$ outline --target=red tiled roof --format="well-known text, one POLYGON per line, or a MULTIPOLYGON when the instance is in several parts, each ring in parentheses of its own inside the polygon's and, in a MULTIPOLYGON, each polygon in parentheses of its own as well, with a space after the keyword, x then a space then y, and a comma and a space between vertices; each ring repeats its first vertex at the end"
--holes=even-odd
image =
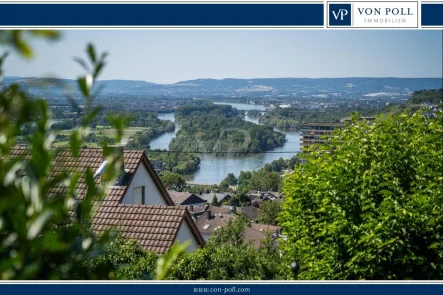
MULTIPOLYGON (((154 182, 168 205, 173 205, 172 201, 151 166, 143 151, 133 150, 123 150, 123 156, 124 168, 129 177, 128 181, 120 185, 112 186, 103 200, 95 202, 91 227, 95 232, 100 233, 108 229, 114 229, 120 232, 122 237, 136 239, 145 250, 160 253, 166 252, 172 244, 184 220, 187 222, 198 243, 203 246, 203 240, 185 207, 150 205, 126 204, 120 204, 138 167, 141 163, 145 165, 154 182)), ((62 172, 72 173, 76 172, 86 172, 88 168, 95 172, 104 161, 102 149, 94 149, 86 148, 81 150, 78 159, 73 158, 70 151, 66 149, 56 150, 53 167, 50 176, 54 176, 62 172)), ((11 152, 11 157, 18 157, 29 158, 29 153, 27 147, 16 147, 11 152)), ((83 199, 86 193, 86 185, 84 177, 79 180, 77 188, 77 199, 83 199)), ((66 192, 66 187, 58 186, 51 191, 50 196, 54 196, 66 192)))
POLYGON ((198 229, 201 234, 209 235, 213 233, 218 227, 218 226, 222 227, 228 224, 228 220, 232 220, 233 221, 237 219, 237 217, 235 216, 224 214, 222 213, 220 217, 220 213, 216 214, 214 214, 209 210, 205 212, 195 221, 195 223, 198 229), (207 213, 208 215, 210 211, 211 213, 211 217, 212 218, 208 219, 207 213))
POLYGON ((254 248, 258 249, 266 239, 266 232, 264 232, 247 227, 246 227, 244 231, 243 232, 243 243, 246 244, 251 244, 254 248))
POLYGON ((250 226, 252 229, 265 232, 270 232, 271 234, 277 231, 280 232, 281 228, 282 227, 271 225, 255 223, 251 223, 250 226))
POLYGON ((106 200, 95 212, 92 224, 92 230, 101 233, 106 230, 113 229, 121 233, 121 238, 136 239, 145 250, 159 253, 165 253, 173 243, 186 215, 186 207, 174 206, 146 205, 122 204, 115 204, 113 201, 106 204, 106 200))

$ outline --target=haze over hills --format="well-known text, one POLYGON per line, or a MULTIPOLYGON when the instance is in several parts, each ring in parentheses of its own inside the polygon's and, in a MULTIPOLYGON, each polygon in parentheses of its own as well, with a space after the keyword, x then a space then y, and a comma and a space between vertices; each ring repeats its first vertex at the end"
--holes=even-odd
MULTIPOLYGON (((234 96, 247 96, 268 95, 277 96, 281 95, 301 97, 314 95, 329 96, 343 95, 353 97, 365 95, 402 95, 410 94, 414 91, 425 89, 437 89, 442 88, 442 78, 399 78, 387 77, 383 78, 351 77, 349 78, 272 78, 238 79, 229 78, 223 79, 201 79, 182 81, 172 84, 157 84, 144 81, 126 80, 103 80, 97 82, 97 86, 103 87, 102 94, 117 93, 125 93, 133 95, 167 95, 199 96, 209 95, 234 96)), ((36 95, 60 94, 62 90, 59 86, 63 84, 65 87, 75 89, 76 80, 60 79, 50 79, 27 77, 5 77, 4 82, 7 85, 14 82, 18 83, 25 89, 36 95)))

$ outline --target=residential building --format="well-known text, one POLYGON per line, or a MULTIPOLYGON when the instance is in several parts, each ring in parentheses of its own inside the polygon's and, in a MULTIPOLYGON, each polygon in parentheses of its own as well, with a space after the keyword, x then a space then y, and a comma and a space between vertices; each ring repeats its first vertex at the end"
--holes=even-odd
MULTIPOLYGON (((375 119, 375 117, 360 117, 360 120, 363 121, 373 122, 375 119)), ((341 123, 346 124, 352 121, 351 117, 345 117, 340 120, 341 123)))
POLYGON ((195 223, 199 231, 203 237, 205 241, 208 240, 213 232, 228 224, 229 220, 235 221, 238 217, 227 214, 223 214, 222 212, 214 213, 210 210, 208 210, 198 218, 195 223))
POLYGON ((333 137, 333 132, 337 129, 343 128, 344 123, 300 123, 300 141, 302 150, 305 150, 313 145, 318 144, 322 144, 327 143, 329 138, 333 137))
POLYGON ((248 197, 251 202, 256 202, 260 203, 262 201, 267 200, 276 201, 281 201, 281 193, 277 192, 267 191, 251 191, 248 193, 248 197))
POLYGON ((168 191, 168 193, 175 205, 184 206, 204 207, 203 206, 206 201, 195 194, 193 193, 184 192, 168 191))
POLYGON ((246 227, 243 233, 243 241, 245 244, 249 244, 253 246, 256 249, 260 248, 266 240, 269 234, 270 238, 270 241, 275 249, 278 245, 277 240, 280 237, 277 235, 270 234, 264 231, 257 230, 250 227, 246 227))
POLYGON ((250 226, 252 229, 257 230, 262 232, 266 232, 271 234, 280 235, 281 231, 281 227, 273 225, 262 224, 258 223, 251 223, 250 226))
POLYGON ((160 171, 163 169, 163 162, 158 160, 154 161, 151 161, 151 163, 155 171, 159 172, 160 171))
POLYGON ((232 197, 230 194, 224 193, 216 193, 212 192, 210 193, 205 194, 198 196, 203 199, 204 199, 207 203, 212 204, 212 203, 214 196, 215 195, 217 199, 217 202, 219 206, 223 204, 224 202, 228 202, 231 198, 232 197))
POLYGON ((240 208, 242 209, 242 213, 240 214, 246 218, 253 220, 257 220, 258 218, 258 208, 255 206, 247 206, 240 208))
MULTIPOLYGON (((204 245, 204 241, 186 207, 176 206, 170 197, 153 168, 144 151, 130 150, 121 150, 123 157, 123 167, 119 181, 112 186, 103 200, 94 202, 93 213, 91 223, 91 229, 98 234, 110 229, 118 231, 123 239, 135 239, 144 250, 159 253, 166 253, 175 241, 190 241, 189 251, 192 251, 204 245)), ((100 183, 100 177, 106 166, 102 149, 82 148, 78 158, 74 158, 69 150, 63 149, 55 150, 55 154, 52 175, 56 175, 64 171, 72 172, 77 171, 81 172, 91 169, 95 174, 96 181, 100 183)), ((27 147, 17 147, 11 152, 11 157, 20 157, 26 159, 28 152, 27 147)), ((86 193, 86 185, 83 177, 77 188, 77 199, 82 200, 86 193)), ((50 197, 54 197, 66 191, 66 187, 57 187, 51 192, 50 197)))
MULTIPOLYGON (((235 221, 238 217, 230 214, 226 211, 222 212, 224 208, 211 207, 215 212, 208 210, 203 213, 196 221, 197 227, 205 240, 207 241, 214 232, 225 226, 227 226, 230 221, 235 221)), ((245 227, 243 234, 243 243, 250 244, 255 248, 259 248, 265 239, 269 236, 274 247, 276 247, 278 238, 282 237, 280 234, 281 228, 277 226, 267 225, 263 224, 251 223, 250 225, 245 227)))

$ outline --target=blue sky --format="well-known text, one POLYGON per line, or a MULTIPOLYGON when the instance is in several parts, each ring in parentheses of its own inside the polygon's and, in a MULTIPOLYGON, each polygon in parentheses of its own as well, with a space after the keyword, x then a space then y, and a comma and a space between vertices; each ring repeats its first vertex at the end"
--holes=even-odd
POLYGON ((84 56, 84 48, 88 42, 94 43, 99 51, 109 51, 108 64, 100 79, 142 80, 159 83, 173 83, 184 80, 203 78, 257 78, 302 77, 310 78, 331 77, 442 77, 442 31, 418 31, 406 30, 388 31, 282 30, 70 30, 62 31, 63 37, 59 42, 36 41, 31 42, 37 52, 35 58, 30 61, 24 61, 15 55, 10 56, 5 63, 6 76, 47 76, 65 78, 76 78, 83 70, 71 59, 75 56, 84 56))

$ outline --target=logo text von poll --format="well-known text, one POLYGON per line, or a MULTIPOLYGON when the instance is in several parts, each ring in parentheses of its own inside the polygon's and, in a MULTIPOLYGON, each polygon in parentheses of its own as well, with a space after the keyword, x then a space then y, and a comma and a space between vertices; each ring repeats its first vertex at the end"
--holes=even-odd
POLYGON ((383 8, 357 8, 358 11, 360 15, 376 15, 397 16, 410 16, 414 15, 410 8, 387 8, 381 9, 383 8))

